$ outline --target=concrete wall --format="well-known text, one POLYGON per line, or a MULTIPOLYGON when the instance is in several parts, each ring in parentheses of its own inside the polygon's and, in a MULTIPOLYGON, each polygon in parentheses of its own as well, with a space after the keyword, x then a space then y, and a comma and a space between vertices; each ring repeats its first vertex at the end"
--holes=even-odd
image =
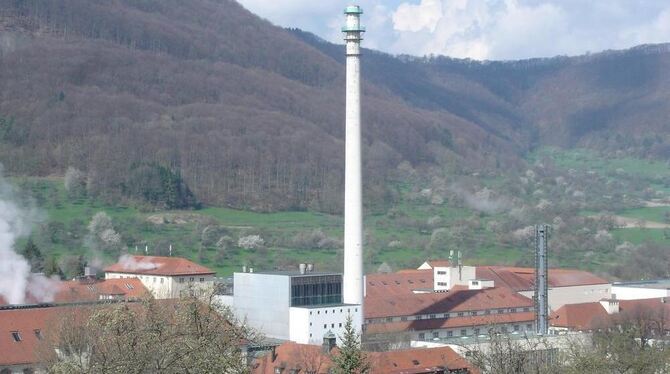
POLYGON ((653 298, 670 297, 670 289, 656 288, 651 288, 633 287, 612 285, 612 294, 616 295, 616 299, 621 300, 633 300, 653 298))
POLYGON ((322 344, 324 335, 330 331, 336 335, 338 343, 340 343, 340 338, 344 332, 344 328, 347 316, 351 314, 353 325, 357 327, 362 325, 362 318, 360 305, 336 305, 333 306, 313 308, 293 307, 290 308, 290 340, 298 343, 307 344, 322 344))
POLYGON ((234 273, 234 311, 237 317, 243 320, 246 319, 249 325, 270 337, 280 339, 289 339, 289 330, 290 320, 289 316, 290 298, 290 276, 256 273, 234 273))
MULTIPOLYGON (((566 304, 574 304, 590 302, 598 302, 603 299, 607 299, 611 298, 612 290, 611 284, 600 284, 596 285, 577 286, 563 287, 559 287, 549 288, 549 308, 554 311, 566 304)), ((534 291, 521 291, 519 293, 527 297, 532 298, 534 295, 534 291)))

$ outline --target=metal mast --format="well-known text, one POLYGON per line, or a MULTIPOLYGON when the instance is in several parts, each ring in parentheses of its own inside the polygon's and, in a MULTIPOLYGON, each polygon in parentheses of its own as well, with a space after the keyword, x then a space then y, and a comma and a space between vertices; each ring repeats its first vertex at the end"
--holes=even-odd
POLYGON ((547 254, 548 248, 547 242, 548 242, 550 226, 545 224, 535 225, 535 292, 534 296, 536 320, 536 330, 537 334, 544 335, 548 333, 548 316, 549 311, 548 304, 548 258, 547 254))
POLYGON ((363 12, 359 6, 353 5, 345 7, 346 23, 342 29, 346 46, 346 150, 345 183, 344 266, 343 289, 343 302, 346 303, 363 305, 363 264, 362 247, 363 233, 362 210, 362 172, 361 139, 360 62, 360 45, 362 38, 362 33, 366 31, 360 24, 360 16, 363 12))

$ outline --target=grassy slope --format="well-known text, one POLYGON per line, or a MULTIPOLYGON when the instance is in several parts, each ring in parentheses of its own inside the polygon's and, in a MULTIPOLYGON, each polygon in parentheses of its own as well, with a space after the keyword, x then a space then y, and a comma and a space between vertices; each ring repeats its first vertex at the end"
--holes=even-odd
MULTIPOLYGON (((143 212, 134 207, 113 205, 91 199, 69 200, 60 178, 30 178, 13 180, 31 194, 45 214, 44 222, 60 227, 64 234, 52 241, 44 224, 36 231, 43 239, 40 247, 59 256, 66 254, 92 254, 85 244, 86 226, 96 212, 105 211, 110 215, 131 252, 138 246, 140 253, 146 244, 152 252, 156 247, 173 246, 175 254, 204 263, 222 275, 230 274, 245 264, 267 269, 279 264, 311 261, 323 268, 338 269, 341 256, 336 249, 322 249, 299 250, 283 244, 270 244, 266 250, 252 251, 237 249, 229 251, 223 265, 216 265, 216 248, 200 248, 200 234, 204 226, 196 218, 181 224, 154 224, 147 221, 147 217, 166 212, 143 212)), ((294 212, 260 213, 212 207, 193 212, 168 212, 172 214, 207 219, 225 228, 234 239, 242 235, 259 234, 273 243, 287 243, 296 233, 319 229, 331 237, 342 238, 342 217, 313 212, 294 212)), ((421 230, 384 215, 367 215, 365 225, 371 245, 367 260, 368 269, 373 270, 384 261, 397 267, 414 266, 429 255, 419 248, 430 239, 430 229, 421 230), (387 247, 390 241, 400 241, 400 245, 393 248, 387 247)), ((554 149, 544 149, 532 157, 549 153, 559 167, 586 170, 596 170, 600 173, 616 173, 618 169, 648 177, 667 174, 667 166, 662 163, 627 158, 605 161, 594 154, 583 150, 561 151, 554 149)), ((467 251, 466 262, 510 264, 531 254, 530 248, 519 248, 500 245, 486 229, 481 228, 469 233, 473 247, 467 251)), ((401 213, 405 219, 426 222, 430 217, 439 216, 447 227, 453 221, 471 218, 476 214, 467 208, 458 208, 446 205, 437 206, 424 202, 403 200, 393 209, 401 213)), ((667 242, 662 229, 620 229, 613 232, 615 239, 638 244, 646 241, 667 242)), ((627 216, 662 222, 669 207, 656 208, 638 208, 615 213, 627 216)), ((587 267, 594 270, 612 261, 607 254, 596 254, 587 267)), ((587 266, 571 257, 556 259, 564 266, 587 266)), ((504 216, 484 216, 479 217, 482 228, 491 220, 504 220, 504 216)), ((436 257, 448 257, 448 249, 429 254, 436 257)), ((115 256, 96 253, 108 262, 115 260, 115 256)))

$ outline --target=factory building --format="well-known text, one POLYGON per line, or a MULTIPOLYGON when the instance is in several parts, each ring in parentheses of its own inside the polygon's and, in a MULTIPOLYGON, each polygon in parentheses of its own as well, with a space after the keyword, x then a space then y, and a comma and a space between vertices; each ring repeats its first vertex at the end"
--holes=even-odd
POLYGON ((325 335, 332 334, 338 337, 342 335, 347 317, 351 315, 354 325, 360 326, 362 322, 362 312, 360 304, 343 303, 343 274, 326 272, 314 272, 312 266, 302 264, 299 270, 292 272, 240 272, 234 274, 233 296, 222 296, 220 300, 232 307, 238 318, 245 320, 251 326, 271 338, 286 340, 306 344, 321 344, 325 335))
POLYGON ((622 300, 649 299, 650 298, 670 298, 670 279, 666 279, 662 280, 652 280, 628 282, 615 282, 612 286, 612 293, 617 299, 622 300))
POLYGON ((195 292, 205 294, 213 291, 215 272, 210 269, 183 258, 175 257, 149 256, 126 256, 121 257, 119 262, 104 269, 105 273, 105 279, 115 279, 138 278, 156 299, 163 299, 178 298, 184 292, 195 292))
MULTIPOLYGON (((612 284, 604 279, 586 271, 570 269, 548 269, 548 301, 550 310, 556 310, 564 305, 589 302, 598 302, 603 299, 610 299, 612 295, 612 284)), ((476 277, 493 280, 496 285, 506 287, 528 298, 534 298, 535 269, 531 268, 499 266, 478 266, 476 270, 476 277)))
MULTIPOLYGON (((366 292, 364 314, 366 340, 373 342, 398 343, 412 341, 423 341, 473 337, 489 334, 490 328, 500 332, 515 333, 535 332, 535 306, 533 301, 535 270, 531 268, 496 266, 464 266, 458 261, 428 260, 415 270, 402 270, 394 273, 368 274, 366 278, 366 292)), ((549 304, 551 309, 556 310, 567 304, 584 303, 599 303, 604 299, 611 299, 611 285, 605 280, 585 271, 562 269, 548 269, 549 304)))

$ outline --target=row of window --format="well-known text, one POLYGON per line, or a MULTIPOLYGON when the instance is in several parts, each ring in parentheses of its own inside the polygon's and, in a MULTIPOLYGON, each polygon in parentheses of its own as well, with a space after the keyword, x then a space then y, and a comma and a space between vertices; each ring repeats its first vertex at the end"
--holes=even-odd
MULTIPOLYGON (((432 339, 447 338, 458 336, 469 336, 467 330, 468 329, 459 329, 461 330, 435 331, 431 332, 432 339), (455 334, 457 331, 457 335, 455 334)), ((472 331, 472 335, 475 336, 481 335, 483 331, 479 328, 474 328, 472 331)), ((512 330, 515 332, 521 331, 521 325, 516 324, 512 326, 512 330)), ((509 332, 508 326, 500 326, 500 332, 505 333, 509 332)), ((426 333, 423 332, 418 334, 419 340, 426 340, 426 333)), ((525 325, 526 330, 532 330, 532 325, 533 324, 529 323, 525 325)))
MULTIPOLYGON (((340 308, 339 311, 339 313, 343 313, 344 309, 345 308, 340 308)), ((317 315, 320 315, 322 311, 318 310, 316 312, 317 315)), ((351 308, 347 308, 347 313, 351 313, 351 308)), ((334 314, 336 313, 336 309, 332 309, 332 314, 334 314)), ((324 314, 328 314, 328 310, 324 310, 324 314)), ((356 308, 353 309, 355 310, 353 311, 358 312, 358 309, 356 308)), ((314 311, 310 311, 309 314, 312 315, 314 311)))
POLYGON ((366 320, 366 323, 380 323, 417 320, 442 318, 446 319, 455 317, 474 316, 482 315, 501 314, 507 313, 528 312, 532 311, 530 307, 526 307, 522 308, 505 308, 489 310, 485 310, 461 312, 421 315, 412 316, 390 317, 366 320))
MULTIPOLYGON (((143 280, 150 281, 155 284, 158 281, 162 285, 167 277, 147 276, 139 275, 139 279, 143 280)), ((186 277, 181 277, 177 279, 179 283, 183 283, 186 281, 186 277)), ((136 278, 136 276, 125 276, 121 275, 120 278, 136 278)), ((189 277, 189 282, 195 282, 195 277, 189 277)), ((205 282, 205 278, 200 276, 199 281, 200 282, 205 282)), ((126 285, 129 289, 133 289, 131 285, 126 284, 126 285)))

